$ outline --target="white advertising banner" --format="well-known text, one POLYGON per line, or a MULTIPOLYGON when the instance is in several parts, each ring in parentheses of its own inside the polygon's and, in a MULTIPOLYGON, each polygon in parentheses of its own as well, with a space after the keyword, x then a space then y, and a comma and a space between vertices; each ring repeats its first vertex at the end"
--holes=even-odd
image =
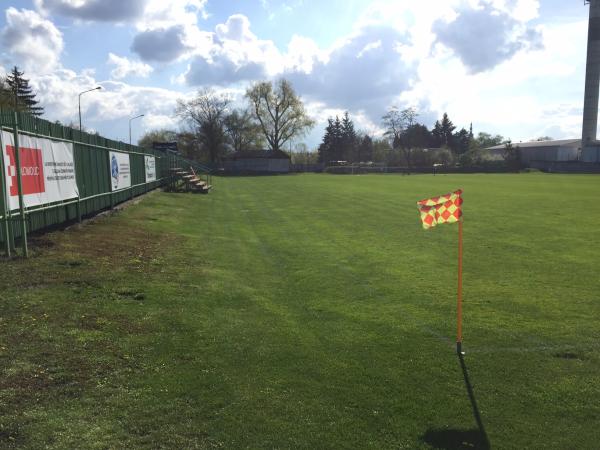
POLYGON ((146 175, 145 181, 147 182, 151 182, 156 181, 156 161, 154 156, 145 156, 145 177, 146 175))
POLYGON ((111 190, 115 191, 127 188, 131 186, 130 159, 129 154, 109 151, 111 181, 111 190))
MULTIPOLYGON (((33 137, 19 134, 19 154, 24 207, 31 207, 79 197, 75 174, 75 168, 72 143, 52 140, 48 138, 33 137)), ((19 203, 17 173, 13 133, 2 131, 2 156, 4 160, 6 175, 6 192, 11 210, 19 209, 19 203)))

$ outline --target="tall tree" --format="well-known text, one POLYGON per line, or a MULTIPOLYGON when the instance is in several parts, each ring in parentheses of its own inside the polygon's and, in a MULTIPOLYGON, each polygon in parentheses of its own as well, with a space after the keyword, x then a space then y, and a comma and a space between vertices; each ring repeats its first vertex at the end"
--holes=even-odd
POLYGON ((246 96, 249 101, 256 118, 271 150, 277 151, 282 150, 284 144, 294 137, 302 136, 314 125, 314 121, 309 117, 305 111, 303 103, 294 91, 290 82, 281 78, 274 86, 272 82, 260 82, 255 84, 246 91, 246 96))
POLYGON ((418 115, 417 111, 413 108, 408 108, 401 111, 394 107, 383 116, 383 123, 387 130, 385 134, 391 138, 392 146, 395 150, 400 150, 405 161, 408 167, 412 167, 412 153, 417 146, 425 146, 426 142, 422 138, 422 126, 416 124, 416 119, 418 115))
POLYGON ((391 142, 393 150, 399 148, 401 135, 404 130, 406 126, 406 121, 404 116, 403 118, 402 112, 397 109, 397 107, 392 107, 382 118, 384 126, 386 130, 384 135, 388 136, 391 142))
POLYGON ((342 118, 341 125, 341 153, 342 157, 341 159, 353 162, 356 160, 357 146, 358 142, 358 138, 355 130, 353 121, 349 117, 347 110, 342 118))
POLYGON ((216 94, 213 90, 207 89, 198 92, 195 98, 187 101, 179 100, 177 103, 176 114, 191 126, 192 130, 196 133, 198 141, 203 148, 207 151, 211 164, 218 161, 225 155, 227 138, 225 131, 225 119, 229 103, 229 99, 221 95, 216 94))
POLYGON ((443 141, 443 145, 449 148, 452 148, 453 140, 453 133, 456 128, 452 122, 449 118, 447 113, 444 113, 442 120, 440 124, 441 128, 441 133, 443 141))
POLYGON ((440 147, 445 144, 444 143, 445 140, 442 128, 442 126, 439 120, 438 119, 435 123, 433 128, 431 132, 432 137, 432 141, 431 143, 433 147, 440 147))
POLYGON ((260 149, 264 145, 265 141, 259 125, 253 119, 252 113, 247 110, 240 111, 235 110, 225 117, 224 123, 226 132, 229 136, 230 142, 235 152, 260 149))
POLYGON ((19 71, 16 65, 6 77, 6 83, 8 86, 12 95, 12 107, 19 111, 27 112, 35 116, 41 116, 44 112, 44 108, 39 105, 39 101, 35 100, 36 95, 29 85, 29 80, 23 77, 24 72, 19 71))
POLYGON ((357 158, 359 162, 368 162, 373 160, 374 145, 371 137, 365 134, 361 139, 357 147, 357 158))
POLYGON ((465 128, 463 128, 453 135, 453 145, 451 149, 455 155, 459 156, 467 152, 469 149, 470 142, 469 133, 465 128))
POLYGON ((318 149, 319 157, 320 162, 328 163, 332 161, 338 161, 343 159, 341 141, 342 143, 342 126, 338 116, 334 119, 329 117, 323 140, 318 149))

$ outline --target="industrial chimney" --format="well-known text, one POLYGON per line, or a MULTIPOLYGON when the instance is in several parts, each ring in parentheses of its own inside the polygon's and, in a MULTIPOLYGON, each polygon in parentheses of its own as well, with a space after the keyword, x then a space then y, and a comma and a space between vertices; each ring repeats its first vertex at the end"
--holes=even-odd
POLYGON ((590 4, 587 51, 587 59, 584 102, 582 136, 582 146, 583 150, 582 159, 587 160, 597 160, 598 156, 597 130, 598 122, 599 97, 600 85, 600 0, 590 0, 585 2, 590 4))

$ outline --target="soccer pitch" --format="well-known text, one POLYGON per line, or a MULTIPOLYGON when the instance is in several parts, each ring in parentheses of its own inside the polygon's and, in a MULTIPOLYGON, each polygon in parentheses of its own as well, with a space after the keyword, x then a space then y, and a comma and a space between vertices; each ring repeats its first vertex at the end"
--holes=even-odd
POLYGON ((600 177, 532 174, 474 175, 385 175, 341 176, 308 174, 291 176, 218 178, 210 196, 156 193, 120 213, 74 230, 50 234, 33 259, 2 263, 2 361, 5 368, 0 421, 0 444, 18 448, 112 447, 183 448, 486 448, 597 448, 600 441, 600 335, 599 268, 600 177), (455 352, 456 314, 457 225, 443 225, 423 231, 415 201, 463 188, 464 192, 464 358, 462 366, 455 352))

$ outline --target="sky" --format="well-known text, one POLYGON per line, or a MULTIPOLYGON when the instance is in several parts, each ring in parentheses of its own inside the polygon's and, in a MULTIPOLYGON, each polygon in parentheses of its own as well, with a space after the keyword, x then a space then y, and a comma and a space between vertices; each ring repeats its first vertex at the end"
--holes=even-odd
POLYGON ((419 121, 430 127, 446 112, 456 126, 505 136, 517 142, 548 135, 556 139, 581 137, 588 8, 582 1, 546 0, 438 0, 427 1, 296 0, 3 0, 4 9, 0 19, 0 74, 16 65, 24 71, 45 110, 46 120, 78 123, 78 93, 101 85, 102 89, 81 95, 82 124, 106 137, 128 142, 129 118, 145 114, 131 123, 134 143, 146 131, 181 127, 174 113, 177 101, 191 99, 200 90, 209 88, 230 98, 234 106, 243 107, 245 90, 256 81, 288 78, 316 125, 306 136, 296 138, 291 147, 302 142, 314 149, 319 144, 328 118, 348 111, 358 130, 378 137, 383 133, 381 117, 391 108, 417 108, 419 121))

